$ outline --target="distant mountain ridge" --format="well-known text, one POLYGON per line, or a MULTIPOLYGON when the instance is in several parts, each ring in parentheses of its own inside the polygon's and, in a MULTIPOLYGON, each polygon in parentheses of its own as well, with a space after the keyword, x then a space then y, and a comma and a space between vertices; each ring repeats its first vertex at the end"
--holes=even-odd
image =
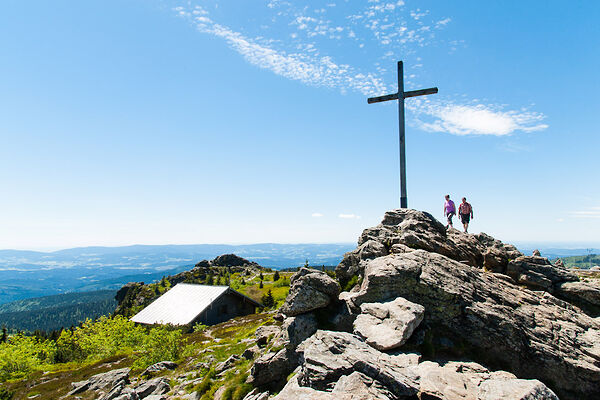
POLYGON ((241 245, 213 244, 181 245, 137 245, 117 247, 102 247, 98 246, 67 249, 50 252, 40 252, 24 250, 0 250, 0 304, 16 300, 62 293, 112 289, 117 289, 129 281, 141 281, 150 282, 188 269, 200 260, 213 258, 222 254, 233 253, 269 268, 288 268, 303 265, 306 260, 312 265, 337 265, 342 258, 343 254, 353 248, 356 244, 286 244, 264 243, 241 245))

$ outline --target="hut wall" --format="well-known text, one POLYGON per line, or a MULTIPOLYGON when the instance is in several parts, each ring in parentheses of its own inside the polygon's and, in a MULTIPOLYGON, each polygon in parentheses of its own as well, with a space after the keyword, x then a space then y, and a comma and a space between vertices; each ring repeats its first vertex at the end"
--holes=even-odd
POLYGON ((251 314, 255 312, 255 305, 237 295, 226 293, 211 304, 208 309, 203 312, 191 325, 195 324, 199 322, 206 325, 214 325, 228 320, 235 317, 251 314))

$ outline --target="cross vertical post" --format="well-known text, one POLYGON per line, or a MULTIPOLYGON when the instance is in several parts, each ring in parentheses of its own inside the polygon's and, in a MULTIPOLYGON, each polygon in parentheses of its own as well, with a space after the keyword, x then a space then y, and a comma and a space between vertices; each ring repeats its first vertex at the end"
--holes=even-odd
POLYGON ((404 103, 403 65, 403 61, 399 61, 397 65, 398 73, 398 98, 399 132, 399 144, 400 166, 400 204, 401 208, 408 208, 407 199, 406 172, 406 161, 405 138, 405 126, 404 103))
POLYGON ((437 87, 404 92, 403 73, 403 62, 399 60, 397 64, 398 72, 398 92, 396 93, 367 99, 368 104, 382 102, 392 100, 398 100, 399 145, 400 161, 400 204, 401 208, 408 208, 406 177, 406 160, 405 137, 405 115, 404 102, 405 98, 433 94, 438 93, 438 89, 437 87))

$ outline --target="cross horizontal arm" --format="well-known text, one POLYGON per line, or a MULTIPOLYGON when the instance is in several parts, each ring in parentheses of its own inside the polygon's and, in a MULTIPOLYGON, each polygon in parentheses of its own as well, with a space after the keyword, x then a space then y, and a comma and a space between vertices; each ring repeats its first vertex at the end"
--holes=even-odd
POLYGON ((425 95, 434 94, 438 93, 438 89, 439 88, 435 87, 434 88, 430 88, 404 92, 404 98, 419 96, 425 95))
POLYGON ((398 98, 398 93, 393 94, 387 95, 382 96, 369 98, 367 99, 368 103, 369 104, 387 101, 393 100, 397 100, 398 98))
MULTIPOLYGON (((407 98, 412 97, 425 95, 434 94, 438 93, 438 87, 433 87, 435 88, 430 88, 403 92, 403 98, 407 98)), ((388 101, 393 100, 398 100, 398 93, 394 93, 396 94, 392 94, 376 97, 372 97, 367 99, 368 104, 372 104, 375 103, 388 101)))

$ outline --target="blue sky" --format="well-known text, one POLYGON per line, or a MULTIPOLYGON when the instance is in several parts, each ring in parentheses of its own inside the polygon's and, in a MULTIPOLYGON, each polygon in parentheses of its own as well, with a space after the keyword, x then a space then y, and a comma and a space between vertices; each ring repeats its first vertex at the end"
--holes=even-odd
POLYGON ((467 196, 476 211, 471 231, 483 231, 509 241, 600 242, 600 188, 598 176, 600 89, 600 5, 596 2, 448 1, 326 1, 322 2, 250 1, 28 1, 6 0, 0 11, 0 183, 0 248, 58 248, 88 245, 162 244, 169 243, 353 242, 364 228, 378 223, 384 212, 399 205, 397 111, 394 102, 367 105, 366 97, 395 92, 397 60, 405 60, 406 90, 437 86, 440 94, 407 100, 407 150, 409 207, 431 212, 441 220, 443 195, 467 196))

